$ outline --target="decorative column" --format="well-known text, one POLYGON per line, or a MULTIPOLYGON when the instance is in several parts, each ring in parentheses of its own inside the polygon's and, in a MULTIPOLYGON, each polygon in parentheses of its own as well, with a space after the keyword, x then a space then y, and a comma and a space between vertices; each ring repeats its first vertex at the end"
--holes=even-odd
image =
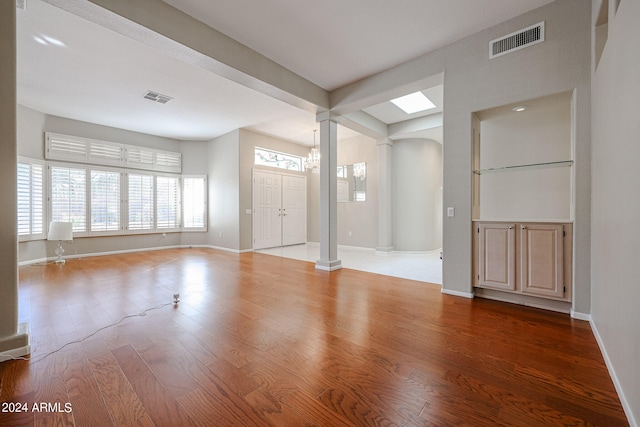
POLYGON ((388 138, 384 138, 376 142, 378 149, 378 240, 376 251, 382 253, 389 253, 393 251, 392 212, 392 191, 391 187, 392 179, 392 153, 393 141, 388 138))
POLYGON ((23 356, 30 353, 27 323, 18 325, 18 288, 17 205, 17 112, 16 77, 16 1, 0 1, 0 73, 0 183, 0 197, 5 203, 0 204, 0 362, 12 357, 23 356))
POLYGON ((337 123, 328 111, 318 115, 317 120, 320 124, 320 153, 321 157, 320 166, 320 258, 316 262, 316 269, 330 271, 342 268, 341 262, 337 256, 337 123))

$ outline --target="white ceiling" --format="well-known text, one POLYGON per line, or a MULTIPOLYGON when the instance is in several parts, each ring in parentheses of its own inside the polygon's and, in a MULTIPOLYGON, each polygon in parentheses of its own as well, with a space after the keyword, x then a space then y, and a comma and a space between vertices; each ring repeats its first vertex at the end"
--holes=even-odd
MULTIPOLYGON (((26 10, 18 10, 18 103, 48 114, 182 140, 208 140, 238 128, 245 128, 308 145, 313 144, 314 115, 223 78, 201 68, 187 64, 39 0, 28 0, 26 10), (141 97, 149 89, 175 98, 164 105, 145 100, 141 97), (33 36, 50 36, 63 42, 64 46, 38 44, 33 36)), ((384 0, 324 0, 317 2, 274 0, 269 2, 242 0, 165 0, 166 2, 224 33, 325 89, 331 90, 404 62, 552 1, 548 0, 405 0, 392 2, 384 0)), ((398 120, 385 115, 383 106, 373 106, 368 112, 389 124, 398 120)), ((357 135, 342 126, 338 131, 341 139, 357 135)))

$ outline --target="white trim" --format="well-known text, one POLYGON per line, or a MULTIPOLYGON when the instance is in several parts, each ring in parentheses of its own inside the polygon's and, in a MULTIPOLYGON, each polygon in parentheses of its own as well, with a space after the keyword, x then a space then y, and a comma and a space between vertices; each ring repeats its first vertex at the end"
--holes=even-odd
POLYGON ((315 268, 316 270, 327 271, 333 271, 338 270, 342 268, 341 260, 328 260, 330 261, 317 260, 315 263, 315 268))
POLYGON ((465 292, 457 291, 446 289, 443 286, 441 289, 441 293, 443 294, 461 297, 472 299, 476 296, 473 292, 465 292))
POLYGON ((29 344, 25 346, 5 351, 0 351, 0 362, 5 362, 3 361, 11 360, 29 355, 31 352, 31 348, 29 344))
POLYGON ((24 343, 26 338, 26 345, 19 347, 0 351, 0 362, 16 358, 25 356, 31 353, 29 334, 29 324, 25 322, 19 324, 16 333, 7 337, 0 339, 0 344, 5 344, 14 340, 24 343))
POLYGON ((576 312, 572 308, 570 312, 571 317, 578 320, 587 321, 591 322, 592 320, 591 315, 587 313, 576 312))
POLYGON ((628 421, 631 427, 638 427, 638 423, 634 417, 632 407, 626 398, 624 391, 618 379, 612 362, 607 352, 603 341, 598 330, 595 322, 591 316, 589 316, 589 321, 594 335, 603 357, 613 383, 628 421))

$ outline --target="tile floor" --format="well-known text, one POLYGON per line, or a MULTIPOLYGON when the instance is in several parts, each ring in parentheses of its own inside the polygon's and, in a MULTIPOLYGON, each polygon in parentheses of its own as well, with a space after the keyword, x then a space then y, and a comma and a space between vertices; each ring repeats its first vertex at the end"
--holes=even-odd
MULTIPOLYGON (((338 257, 342 262, 342 267, 384 275, 438 284, 442 285, 442 263, 439 250, 426 253, 418 253, 396 252, 384 255, 376 253, 374 249, 342 247, 338 247, 338 257)), ((315 262, 319 258, 320 249, 318 244, 308 243, 306 244, 258 250, 256 252, 311 262, 315 262)))

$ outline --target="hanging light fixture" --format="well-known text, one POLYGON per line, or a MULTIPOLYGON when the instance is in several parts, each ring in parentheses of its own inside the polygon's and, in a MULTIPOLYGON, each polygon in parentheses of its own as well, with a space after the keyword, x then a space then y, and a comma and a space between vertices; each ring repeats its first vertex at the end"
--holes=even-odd
POLYGON ((305 161, 305 169, 308 170, 316 171, 319 169, 320 161, 320 154, 316 147, 316 133, 317 129, 314 129, 314 145, 309 153, 307 158, 305 161))

